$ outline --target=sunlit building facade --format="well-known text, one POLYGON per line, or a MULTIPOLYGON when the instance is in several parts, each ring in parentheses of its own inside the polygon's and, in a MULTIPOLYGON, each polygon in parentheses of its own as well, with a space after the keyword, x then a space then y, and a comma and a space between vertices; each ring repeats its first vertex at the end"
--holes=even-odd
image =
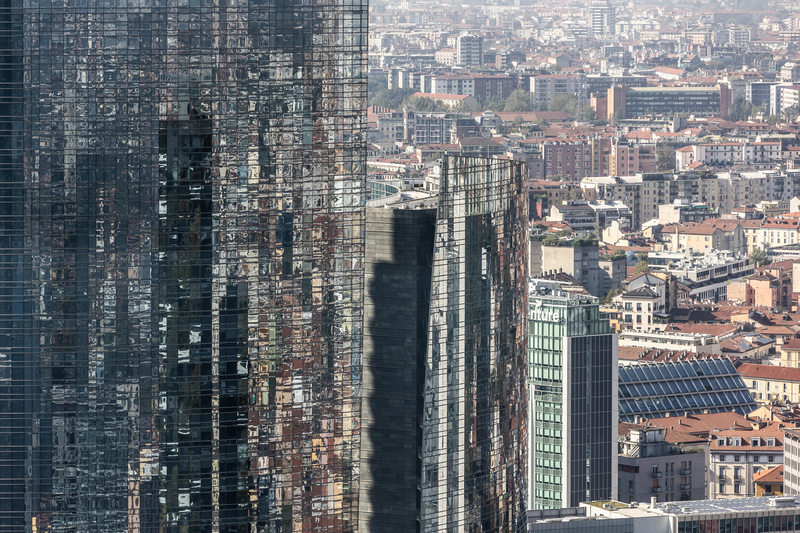
POLYGON ((10 1, 0 11, 0 198, 0 532, 133 532, 356 531, 358 506, 362 329, 367 2, 292 1, 219 3, 212 0, 32 2, 10 1))
POLYGON ((553 509, 578 506, 582 502, 617 498, 617 424, 617 371, 618 349, 616 336, 610 329, 608 319, 600 312, 597 298, 562 291, 556 282, 535 279, 531 283, 530 306, 530 435, 529 509, 553 509))
POLYGON ((526 164, 508 160, 444 156, 434 242, 427 355, 425 372, 422 447, 421 532, 510 532, 519 530, 525 523, 527 436, 527 239, 526 164))

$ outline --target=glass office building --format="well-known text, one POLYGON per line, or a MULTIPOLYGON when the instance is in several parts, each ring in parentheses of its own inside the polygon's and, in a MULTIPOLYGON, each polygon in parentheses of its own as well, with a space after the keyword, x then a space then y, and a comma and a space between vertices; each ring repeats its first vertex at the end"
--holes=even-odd
POLYGON ((366 2, 291 0, 220 2, 209 0, 35 0, 9 0, 0 9, 0 312, 0 532, 355 531, 358 509, 366 94, 366 2))
POLYGON ((443 160, 434 244, 423 412, 421 518, 421 532, 513 532, 525 527, 527 432, 527 262, 528 236, 526 164, 508 160, 445 156, 443 160))
POLYGON ((617 339, 610 329, 608 320, 599 310, 598 300, 594 297, 563 292, 555 281, 532 280, 530 285, 529 342, 530 366, 530 461, 528 505, 530 509, 550 509, 577 506, 580 502, 616 499, 617 445, 617 339))

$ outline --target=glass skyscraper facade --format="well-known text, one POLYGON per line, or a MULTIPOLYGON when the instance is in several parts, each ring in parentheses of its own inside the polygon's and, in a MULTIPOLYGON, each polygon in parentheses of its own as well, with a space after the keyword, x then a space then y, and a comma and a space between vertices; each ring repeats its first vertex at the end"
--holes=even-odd
POLYGON ((527 262, 528 236, 526 164, 509 160, 444 156, 442 166, 432 265, 427 357, 425 364, 422 451, 421 532, 509 532, 525 529, 527 434, 527 262))
POLYGON ((600 312, 597 298, 562 291, 555 281, 533 280, 530 287, 529 340, 530 364, 530 442, 529 509, 547 509, 578 506, 579 502, 615 499, 617 486, 617 368, 618 352, 616 336, 611 332, 608 319, 600 312))
POLYGON ((9 0, 0 5, 0 497, 0 532, 205 532, 352 531, 357 529, 364 238, 367 6, 365 1, 291 0, 9 0))

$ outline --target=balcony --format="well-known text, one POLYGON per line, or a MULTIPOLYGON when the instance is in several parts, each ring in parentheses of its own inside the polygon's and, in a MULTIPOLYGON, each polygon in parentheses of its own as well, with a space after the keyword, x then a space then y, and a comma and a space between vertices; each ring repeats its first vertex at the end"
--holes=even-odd
POLYGON ((690 484, 681 484, 680 486, 680 490, 687 491, 692 489, 692 485, 690 484))
POLYGON ((717 478, 718 482, 723 483, 727 481, 728 479, 726 475, 722 474, 721 474, 717 476, 717 478))
POLYGON ((661 493, 663 491, 662 487, 653 487, 652 490, 653 493, 661 493))
POLYGON ((692 471, 691 467, 686 469, 681 469, 680 471, 680 475, 691 475, 692 471))
POLYGON ((655 478, 660 478, 663 476, 663 472, 654 470, 652 473, 652 477, 655 478))

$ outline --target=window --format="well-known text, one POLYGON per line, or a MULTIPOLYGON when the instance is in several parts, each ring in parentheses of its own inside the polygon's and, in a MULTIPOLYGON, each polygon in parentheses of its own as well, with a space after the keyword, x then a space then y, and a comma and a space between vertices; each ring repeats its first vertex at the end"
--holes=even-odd
POLYGON ((754 455, 753 458, 753 462, 759 462, 759 457, 758 455, 754 455))
POLYGON ((717 440, 717 445, 720 446, 724 446, 726 445, 726 441, 725 437, 718 437, 717 440))
POLYGON ((740 494, 740 484, 736 483, 733 486, 733 490, 734 494, 740 494))
POLYGON ((626 302, 625 305, 625 310, 628 311, 632 310, 632 303, 630 302, 626 302))
POLYGON ((641 303, 637 303, 636 306, 636 310, 640 312, 641 310, 642 312, 642 305, 641 303))
POLYGON ((773 437, 768 437, 766 440, 766 445, 770 447, 774 447, 776 445, 775 438, 773 437))
POLYGON ((773 455, 769 455, 768 458, 768 462, 771 463, 775 462, 775 456, 773 455))
POLYGON ((752 437, 751 436, 750 441, 751 446, 752 446, 756 447, 760 445, 760 437, 752 437))
POLYGON ((726 456, 724 454, 720 454, 718 457, 720 458, 718 459, 720 462, 724 462, 726 456))
POLYGON ((738 455, 734 455, 734 462, 739 462, 740 460, 740 456, 738 455))

